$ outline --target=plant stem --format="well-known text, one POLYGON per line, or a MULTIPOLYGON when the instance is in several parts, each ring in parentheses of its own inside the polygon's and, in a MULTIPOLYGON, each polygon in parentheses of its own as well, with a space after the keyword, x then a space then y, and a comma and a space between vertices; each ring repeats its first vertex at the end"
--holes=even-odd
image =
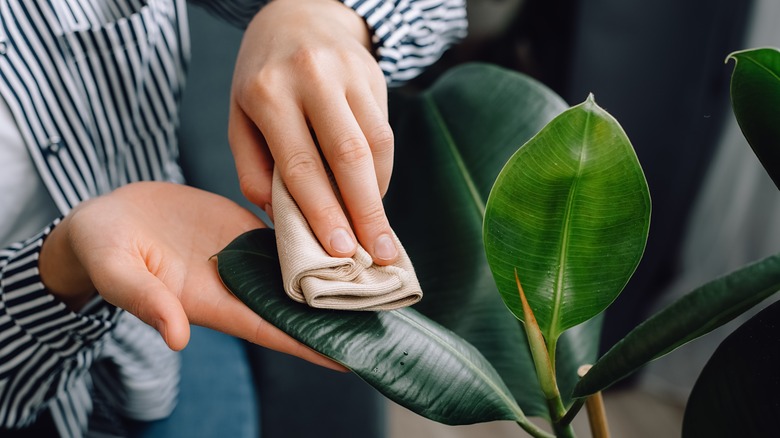
POLYGON ((548 407, 548 411, 550 412, 552 419, 554 423, 560 423, 562 419, 565 415, 566 411, 561 398, 557 385, 554 388, 555 392, 554 397, 546 399, 548 407))
POLYGON ((556 338, 546 340, 539 326, 532 310, 527 300, 518 276, 516 267, 514 271, 516 284, 523 308, 525 329, 531 354, 541 389, 545 397, 555 433, 560 437, 574 437, 573 432, 568 424, 558 424, 566 412, 556 380, 554 361, 557 342, 556 338))
POLYGON ((550 413, 555 421, 559 420, 559 416, 563 415, 562 403, 559 403, 560 396, 556 381, 554 369, 548 350, 547 343, 549 341, 555 344, 556 340, 545 340, 544 336, 541 330, 525 295, 517 273, 516 267, 514 273, 517 286, 523 309, 525 330, 531 355, 533 360, 538 380, 544 395, 550 408, 550 413), (560 411, 558 408, 558 404, 560 404, 560 411))
POLYGON ((568 424, 564 425, 564 424, 553 422, 553 428, 556 438, 575 438, 574 432, 572 427, 568 424))
POLYGON ((579 412, 582 407, 586 402, 586 398, 579 398, 575 399, 572 405, 561 419, 559 423, 565 425, 569 425, 574 419, 579 412))
POLYGON ((552 337, 551 339, 547 339, 547 350, 551 367, 554 375, 556 368, 556 356, 557 342, 558 338, 552 337))
MULTIPOLYGON (((553 419, 553 423, 560 423, 566 413, 566 410, 563 403, 557 383, 555 367, 555 361, 557 345, 557 338, 554 338, 547 340, 547 355, 549 359, 549 366, 551 370, 553 389, 547 396, 548 409, 553 419)), ((562 424, 565 426, 568 424, 562 424)))
POLYGON ((517 421, 517 424, 532 436, 535 438, 556 438, 556 436, 549 433, 543 430, 531 422, 527 418, 522 421, 517 421))

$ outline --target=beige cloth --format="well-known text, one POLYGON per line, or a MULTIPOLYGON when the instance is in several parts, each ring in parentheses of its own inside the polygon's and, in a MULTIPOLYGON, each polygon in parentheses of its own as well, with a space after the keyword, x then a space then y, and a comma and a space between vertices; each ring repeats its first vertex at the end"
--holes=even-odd
POLYGON ((353 310, 390 310, 414 304, 422 298, 422 292, 410 259, 394 233, 393 237, 401 255, 394 265, 382 266, 373 264, 371 256, 359 244, 356 253, 352 258, 331 257, 322 247, 281 179, 279 172, 275 171, 273 181, 273 211, 277 245, 285 292, 294 300, 318 308, 353 310))

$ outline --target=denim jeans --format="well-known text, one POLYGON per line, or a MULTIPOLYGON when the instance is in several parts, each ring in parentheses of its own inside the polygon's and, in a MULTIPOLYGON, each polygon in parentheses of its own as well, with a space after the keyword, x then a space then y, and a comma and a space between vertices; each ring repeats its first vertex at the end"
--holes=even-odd
POLYGON ((224 334, 193 325, 189 344, 181 353, 181 379, 178 405, 168 418, 153 422, 138 424, 133 436, 139 438, 197 438, 204 437, 257 438, 259 434, 259 407, 244 346, 242 341, 224 334))

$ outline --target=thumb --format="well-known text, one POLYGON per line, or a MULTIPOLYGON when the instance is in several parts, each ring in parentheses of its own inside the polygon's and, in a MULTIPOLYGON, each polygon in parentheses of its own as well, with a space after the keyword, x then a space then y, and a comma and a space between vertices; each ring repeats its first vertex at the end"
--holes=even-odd
POLYGON ((106 301, 131 313, 158 331, 171 350, 181 350, 187 345, 190 335, 190 325, 186 314, 177 296, 158 278, 150 272, 143 263, 134 263, 133 266, 123 265, 117 269, 107 269, 95 285, 100 293, 106 301))

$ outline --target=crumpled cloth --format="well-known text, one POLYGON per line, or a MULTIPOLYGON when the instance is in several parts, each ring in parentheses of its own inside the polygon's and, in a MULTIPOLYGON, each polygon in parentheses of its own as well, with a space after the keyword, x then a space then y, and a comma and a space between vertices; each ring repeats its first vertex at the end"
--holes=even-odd
POLYGON ((285 291, 290 298, 316 308, 352 310, 392 310, 414 304, 422 298, 422 291, 408 255, 395 234, 392 236, 399 251, 398 261, 392 265, 382 266, 374 264, 371 257, 360 244, 354 256, 350 258, 333 257, 324 250, 281 178, 279 171, 274 171, 272 193, 274 224, 277 246, 285 291))

